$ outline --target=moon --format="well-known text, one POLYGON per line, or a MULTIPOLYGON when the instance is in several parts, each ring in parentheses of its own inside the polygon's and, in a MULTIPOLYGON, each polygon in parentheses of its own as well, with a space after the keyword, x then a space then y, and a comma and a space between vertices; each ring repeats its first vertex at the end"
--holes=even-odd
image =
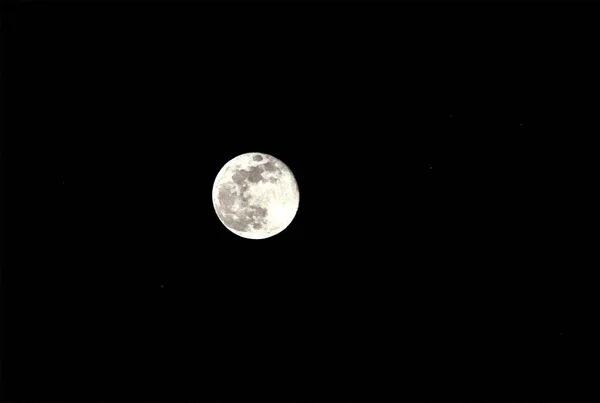
POLYGON ((288 166, 278 159, 265 153, 253 152, 240 155, 227 162, 218 173, 214 182, 212 192, 213 206, 218 217, 224 226, 236 235, 248 239, 265 239, 278 234, 287 228, 293 220, 299 207, 299 189, 295 178, 288 166))

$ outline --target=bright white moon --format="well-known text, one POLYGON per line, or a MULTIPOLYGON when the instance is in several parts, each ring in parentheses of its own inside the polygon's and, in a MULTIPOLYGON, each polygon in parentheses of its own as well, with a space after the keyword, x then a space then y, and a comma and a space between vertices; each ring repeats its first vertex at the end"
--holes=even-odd
POLYGON ((268 154, 254 152, 240 155, 227 162, 218 173, 213 186, 212 197, 214 208, 221 222, 233 233, 246 239, 263 239, 276 235, 289 226, 296 214, 299 204, 299 192, 296 180, 292 172, 283 162, 268 154))

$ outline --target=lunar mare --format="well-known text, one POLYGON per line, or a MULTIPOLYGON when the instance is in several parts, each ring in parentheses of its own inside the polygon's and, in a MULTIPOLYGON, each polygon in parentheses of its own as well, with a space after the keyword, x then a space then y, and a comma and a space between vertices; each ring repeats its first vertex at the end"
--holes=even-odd
POLYGON ((296 180, 292 172, 282 161, 268 154, 254 152, 240 155, 227 162, 218 173, 213 185, 212 196, 214 209, 218 217, 225 227, 235 234, 244 238, 253 239, 264 239, 275 235, 281 232, 290 225, 296 214, 299 204, 299 192, 296 180))

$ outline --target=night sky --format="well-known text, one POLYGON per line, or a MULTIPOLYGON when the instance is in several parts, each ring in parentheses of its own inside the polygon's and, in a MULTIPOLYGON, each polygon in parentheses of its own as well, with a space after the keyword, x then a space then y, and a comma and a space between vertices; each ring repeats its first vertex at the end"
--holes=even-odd
POLYGON ((562 35, 551 36, 550 23, 531 28, 534 6, 517 11, 463 3, 325 3, 139 2, 82 4, 23 2, 8 7, 3 22, 3 84, 2 195, 3 217, 2 288, 2 401, 11 401, 563 401, 593 400, 592 385, 593 321, 587 311, 599 302, 590 280, 593 267, 579 253, 593 243, 573 226, 586 220, 592 189, 584 177, 592 160, 566 145, 575 133, 595 133, 581 119, 594 112, 592 104, 574 107, 577 90, 587 87, 590 52, 579 52, 562 35), (295 174, 300 191, 300 206, 294 222, 277 237, 256 241, 239 238, 223 227, 214 211, 210 194, 216 174, 227 161, 244 152, 266 152, 285 162, 295 174), (576 60, 576 72, 557 67, 565 59, 576 60), (581 236, 573 250, 569 242, 581 236))

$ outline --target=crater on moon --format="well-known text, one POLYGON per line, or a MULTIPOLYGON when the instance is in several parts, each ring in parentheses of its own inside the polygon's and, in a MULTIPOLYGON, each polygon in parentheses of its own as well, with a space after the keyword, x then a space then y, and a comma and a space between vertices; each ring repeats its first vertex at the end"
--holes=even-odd
POLYGON ((230 161, 219 171, 213 187, 213 204, 218 217, 228 229, 240 236, 252 239, 263 239, 274 235, 284 230, 292 221, 296 213, 299 203, 299 195, 296 181, 292 173, 287 166, 275 158, 266 154, 248 153, 238 156, 230 161))

